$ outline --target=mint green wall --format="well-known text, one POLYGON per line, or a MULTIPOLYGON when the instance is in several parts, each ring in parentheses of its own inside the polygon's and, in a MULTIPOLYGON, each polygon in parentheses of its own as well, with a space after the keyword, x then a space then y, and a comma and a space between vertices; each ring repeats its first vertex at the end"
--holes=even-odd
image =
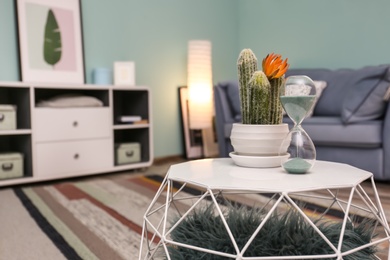
MULTIPOLYGON (((177 91, 177 87, 186 84, 187 41, 194 39, 210 39, 213 45, 213 82, 228 79, 236 79, 236 60, 241 48, 252 48, 260 60, 269 52, 277 52, 290 59, 291 67, 323 67, 327 68, 356 67, 386 63, 390 62, 390 34, 388 33, 390 1, 384 0, 369 1, 365 0, 198 0, 150 0, 146 1, 134 0, 82 0, 85 59, 87 83, 91 83, 92 69, 98 67, 111 67, 114 61, 131 60, 136 62, 136 84, 150 87, 153 95, 154 137, 155 157, 183 154, 177 91)), ((0 0, 0 36, 0 81, 15 81, 19 80, 18 55, 13 0, 0 0)))
MULTIPOLYGON (((235 53, 238 48, 237 29, 238 24, 237 17, 238 2, 234 0, 150 0, 146 1, 134 0, 82 0, 83 29, 84 33, 85 63, 88 83, 92 82, 91 76, 93 68, 100 67, 112 67, 113 61, 135 61, 136 67, 136 81, 137 85, 149 86, 152 91, 154 146, 155 157, 184 154, 179 113, 178 86, 186 85, 187 71, 187 45, 189 40, 198 39, 207 39, 212 42, 213 74, 214 82, 230 78, 235 74, 235 53)), ((18 54, 14 16, 13 0, 0 0, 0 16, 3 20, 0 24, 0 81, 15 81, 19 80, 18 59, 18 54)))
POLYGON ((190 39, 207 39, 212 42, 213 74, 214 82, 229 78, 235 71, 235 57, 231 54, 238 49, 237 29, 237 8, 238 2, 233 0, 163 0, 150 0, 146 1, 132 0, 97 0, 92 1, 84 1, 83 10, 85 49, 88 75, 90 76, 93 67, 104 66, 111 66, 112 62, 118 60, 134 60, 136 65, 136 84, 141 85, 151 86, 153 98, 154 140, 154 151, 156 157, 184 154, 179 113, 178 92, 178 86, 186 85, 187 75, 187 44, 190 39))
POLYGON ((273 52, 281 53, 283 57, 288 57, 292 67, 356 68, 368 65, 374 65, 386 63, 390 63, 390 35, 389 30, 390 18, 389 14, 390 8, 390 1, 386 0, 367 1, 363 0, 252 0, 240 1, 239 12, 239 48, 251 48, 260 60, 268 53, 273 52))
POLYGON ((19 78, 19 72, 18 65, 19 67, 18 56, 17 33, 17 29, 15 21, 14 2, 13 0, 2 0, 0 3, 0 15, 1 19, 0 26, 0 81, 17 81, 19 78))

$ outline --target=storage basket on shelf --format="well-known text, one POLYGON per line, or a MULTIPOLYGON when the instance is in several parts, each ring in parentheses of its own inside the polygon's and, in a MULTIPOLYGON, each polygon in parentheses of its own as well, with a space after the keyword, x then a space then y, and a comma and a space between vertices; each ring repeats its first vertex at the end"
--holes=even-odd
POLYGON ((16 129, 16 107, 15 105, 5 104, 1 104, 0 107, 0 130, 12 130, 16 129))
POLYGON ((7 153, 0 153, 0 179, 4 179, 22 177, 23 175, 23 154, 15 152, 11 152, 7 153))
POLYGON ((116 164, 119 165, 133 163, 142 161, 141 160, 141 156, 140 149, 141 151, 140 144, 141 143, 133 142, 131 143, 120 143, 116 144, 116 164))

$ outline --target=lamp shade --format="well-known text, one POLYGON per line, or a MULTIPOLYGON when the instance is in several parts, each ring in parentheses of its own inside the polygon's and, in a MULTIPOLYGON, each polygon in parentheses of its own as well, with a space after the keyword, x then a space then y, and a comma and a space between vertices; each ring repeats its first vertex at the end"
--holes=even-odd
POLYGON ((188 92, 189 118, 189 127, 192 129, 201 129, 211 127, 212 121, 212 74, 211 51, 211 42, 203 40, 195 40, 193 41, 189 41, 188 48, 188 76, 187 80, 188 92))

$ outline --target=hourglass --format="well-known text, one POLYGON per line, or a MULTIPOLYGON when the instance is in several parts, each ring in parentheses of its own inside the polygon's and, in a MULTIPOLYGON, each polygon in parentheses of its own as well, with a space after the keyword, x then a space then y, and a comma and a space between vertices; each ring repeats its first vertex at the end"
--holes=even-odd
POLYGON ((282 157, 281 166, 289 173, 300 174, 308 172, 314 164, 316 159, 316 151, 313 143, 309 136, 300 125, 307 116, 313 107, 316 97, 316 89, 313 80, 306 76, 291 76, 286 79, 285 86, 285 92, 281 94, 280 99, 284 109, 288 116, 293 121, 294 125, 282 143, 281 147, 280 154, 285 154, 285 146, 287 149, 288 157, 282 157))

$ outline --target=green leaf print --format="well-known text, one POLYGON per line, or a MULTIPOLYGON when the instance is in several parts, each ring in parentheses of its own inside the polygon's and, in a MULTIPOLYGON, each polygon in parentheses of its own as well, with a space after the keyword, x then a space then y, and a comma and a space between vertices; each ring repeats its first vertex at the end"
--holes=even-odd
POLYGON ((61 58, 62 51, 61 46, 62 48, 61 39, 61 33, 56 19, 54 14, 51 8, 48 12, 48 14, 45 26, 44 43, 44 60, 49 64, 54 66, 61 58))

